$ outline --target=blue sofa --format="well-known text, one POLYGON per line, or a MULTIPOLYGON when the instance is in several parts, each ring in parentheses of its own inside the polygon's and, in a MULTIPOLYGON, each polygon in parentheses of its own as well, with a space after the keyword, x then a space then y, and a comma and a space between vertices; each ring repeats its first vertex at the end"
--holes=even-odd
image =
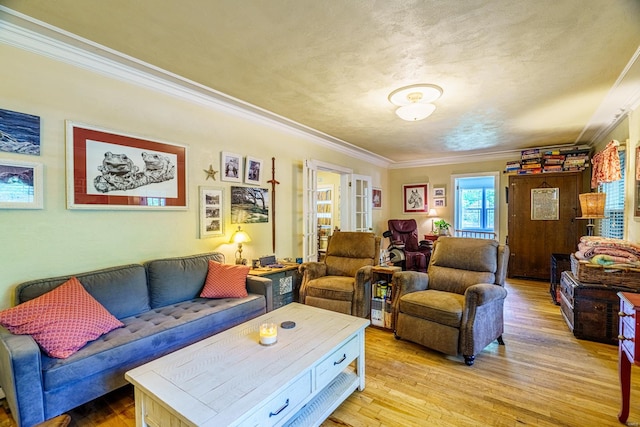
MULTIPOLYGON (((209 259, 224 263, 223 254, 214 252, 192 256, 154 260, 141 264, 124 265, 75 275, 90 294, 125 325, 89 343, 67 359, 52 358, 43 353, 31 336, 13 334, 0 327, 0 385, 5 393, 8 405, 17 424, 28 427, 49 419, 125 385, 124 373, 133 368, 272 310, 272 284, 270 279, 248 276, 247 281, 248 297, 236 299, 207 299, 199 297, 207 275, 209 259)), ((15 303, 19 304, 39 296, 62 284, 72 276, 65 276, 32 281, 18 285, 15 292, 15 303)))

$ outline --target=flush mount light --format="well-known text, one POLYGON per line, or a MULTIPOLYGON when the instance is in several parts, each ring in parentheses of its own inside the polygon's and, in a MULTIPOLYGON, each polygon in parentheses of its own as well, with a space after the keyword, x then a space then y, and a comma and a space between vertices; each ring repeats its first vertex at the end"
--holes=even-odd
POLYGON ((398 106, 396 113, 401 119, 409 121, 415 121, 425 119, 435 111, 436 107, 430 103, 437 99, 442 95, 443 91, 439 86, 428 84, 418 84, 400 88, 392 92, 388 98, 390 102, 398 106))

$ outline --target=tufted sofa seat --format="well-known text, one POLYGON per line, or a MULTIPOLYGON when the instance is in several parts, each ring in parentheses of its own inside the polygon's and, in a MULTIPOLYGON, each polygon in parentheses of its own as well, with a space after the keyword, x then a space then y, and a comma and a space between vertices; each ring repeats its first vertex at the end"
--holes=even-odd
MULTIPOLYGON (((133 368, 267 312, 272 306, 272 285, 270 279, 248 276, 247 281, 248 296, 244 298, 207 299, 198 297, 206 278, 209 260, 224 262, 223 254, 213 252, 194 256, 156 260, 145 263, 114 267, 75 275, 91 295, 124 324, 90 343, 66 359, 51 358, 43 352, 29 335, 14 335, 0 327, 0 382, 13 416, 19 426, 31 426, 52 418, 126 384, 124 373, 133 368)), ((16 289, 16 303, 21 303, 34 298, 65 282, 71 275, 22 283, 16 289)))

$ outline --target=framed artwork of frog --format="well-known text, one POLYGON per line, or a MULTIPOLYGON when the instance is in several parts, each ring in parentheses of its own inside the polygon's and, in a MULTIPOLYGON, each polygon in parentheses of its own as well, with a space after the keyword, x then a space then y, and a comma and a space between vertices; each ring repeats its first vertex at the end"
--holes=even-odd
POLYGON ((92 126, 66 121, 67 190, 67 209, 187 209, 186 174, 186 162, 187 154, 185 146, 118 133, 92 126))

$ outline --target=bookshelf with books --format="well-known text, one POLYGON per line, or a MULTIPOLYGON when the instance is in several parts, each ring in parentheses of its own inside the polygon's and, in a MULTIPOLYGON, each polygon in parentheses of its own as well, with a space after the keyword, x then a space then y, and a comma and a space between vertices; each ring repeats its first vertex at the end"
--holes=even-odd
POLYGON ((520 160, 507 162, 505 168, 505 173, 509 173, 523 175, 545 173, 570 172, 582 171, 590 166, 590 147, 582 145, 578 146, 571 146, 548 149, 539 148, 524 150, 522 151, 520 160))

